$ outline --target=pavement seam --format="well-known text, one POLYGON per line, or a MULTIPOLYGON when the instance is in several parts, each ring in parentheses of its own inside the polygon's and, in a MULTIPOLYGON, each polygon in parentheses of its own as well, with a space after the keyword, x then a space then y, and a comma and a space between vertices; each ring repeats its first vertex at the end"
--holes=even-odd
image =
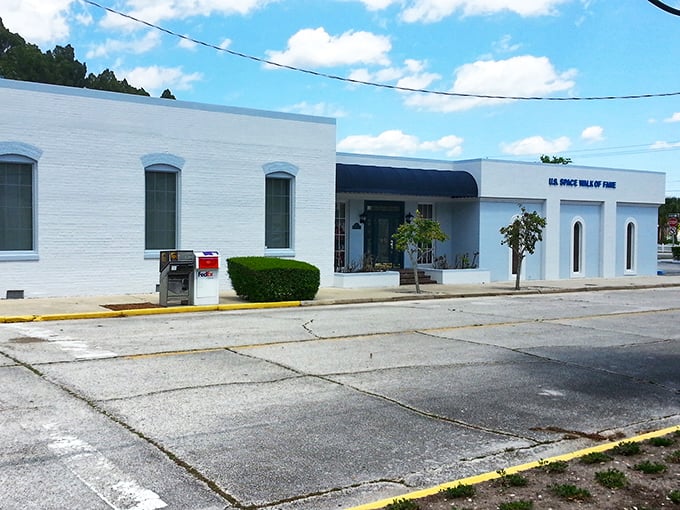
POLYGON ((97 413, 103 416, 161 452, 169 460, 183 469, 194 478, 204 484, 231 505, 236 508, 245 510, 258 508, 244 505, 196 468, 157 441, 147 436, 110 411, 104 408, 95 400, 89 398, 64 384, 50 378, 32 365, 17 359, 10 355, 2 353, 20 366, 28 370, 46 382, 58 388, 73 398, 83 403, 97 413))

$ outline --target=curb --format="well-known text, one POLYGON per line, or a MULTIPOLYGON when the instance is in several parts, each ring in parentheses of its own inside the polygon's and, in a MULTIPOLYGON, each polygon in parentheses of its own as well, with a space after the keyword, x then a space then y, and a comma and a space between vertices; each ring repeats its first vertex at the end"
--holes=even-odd
POLYGON ((296 307, 302 306, 302 301, 284 301, 282 302, 246 303, 215 305, 182 306, 162 308, 146 308, 111 311, 54 314, 6 316, 0 317, 0 323, 17 323, 50 321, 92 319, 119 318, 137 316, 173 314, 196 312, 224 311, 277 308, 296 307))
POLYGON ((228 304, 179 306, 163 308, 145 308, 110 311, 99 311, 52 314, 32 314, 9 316, 0 316, 0 323, 17 323, 85 319, 97 319, 196 312, 226 311, 296 307, 307 307, 333 305, 366 304, 373 303, 464 298, 509 295, 513 296, 584 292, 663 288, 680 287, 680 283, 654 283, 623 285, 612 284, 599 286, 588 286, 569 288, 559 287, 537 288, 527 287, 519 290, 509 289, 490 289, 479 292, 465 291, 454 293, 430 294, 416 294, 412 293, 396 296, 386 296, 311 300, 255 303, 234 303, 228 304))
MULTIPOLYGON (((680 425, 674 426, 628 438, 607 443, 540 460, 503 469, 506 474, 512 474, 540 467, 542 463, 558 461, 569 461, 593 452, 602 452, 613 448, 623 441, 641 442, 648 439, 667 435, 680 430, 680 425)), ((398 499, 412 500, 434 495, 442 490, 455 487, 460 484, 472 485, 496 479, 502 476, 497 472, 487 472, 482 474, 444 483, 436 486, 401 495, 346 509, 347 510, 374 510, 383 509, 388 505, 398 499)))

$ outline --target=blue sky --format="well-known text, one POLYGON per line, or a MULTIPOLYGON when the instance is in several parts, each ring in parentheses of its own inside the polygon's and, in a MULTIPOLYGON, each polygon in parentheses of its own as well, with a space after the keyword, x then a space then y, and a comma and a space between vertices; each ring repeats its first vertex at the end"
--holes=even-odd
MULTIPOLYGON (((680 91, 680 17, 666 13, 645 0, 319 0, 96 0, 96 3, 214 46, 291 66, 341 77, 415 89, 498 96, 583 97, 671 93, 680 91)), ((535 161, 543 154, 571 157, 575 164, 667 172, 667 195, 680 196, 680 95, 641 99, 557 101, 488 100, 401 91, 346 82, 269 66, 160 32, 80 0, 0 0, 0 16, 7 27, 45 50, 69 43, 76 48, 76 57, 96 74, 106 68, 156 96, 169 87, 179 100, 336 117, 338 151, 443 159, 490 158, 535 161)))

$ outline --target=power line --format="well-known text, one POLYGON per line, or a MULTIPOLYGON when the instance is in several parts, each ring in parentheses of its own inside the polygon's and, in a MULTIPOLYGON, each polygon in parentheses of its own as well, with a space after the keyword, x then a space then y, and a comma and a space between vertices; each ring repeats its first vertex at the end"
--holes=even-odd
POLYGON ((237 57, 280 68, 328 79, 355 84, 400 91, 453 97, 487 99, 529 101, 590 101, 639 99, 680 96, 680 91, 676 92, 618 95, 571 97, 519 96, 511 96, 453 92, 407 87, 376 82, 354 79, 279 63, 219 46, 187 36, 100 4, 92 0, 81 0, 85 3, 119 16, 123 17, 174 37, 188 41, 198 45, 226 53, 237 57))

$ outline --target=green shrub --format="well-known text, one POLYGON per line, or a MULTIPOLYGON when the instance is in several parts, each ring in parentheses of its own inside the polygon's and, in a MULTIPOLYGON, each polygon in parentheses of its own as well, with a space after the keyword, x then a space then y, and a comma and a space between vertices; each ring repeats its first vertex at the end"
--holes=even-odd
POLYGON ((657 474, 666 471, 667 466, 661 463, 657 463, 648 461, 645 461, 634 465, 634 469, 642 472, 645 474, 657 474))
POLYGON ((630 441, 625 442, 621 442, 611 450, 612 452, 619 455, 628 456, 639 454, 641 451, 640 445, 636 442, 630 441))
POLYGON ((397 499, 392 502, 385 507, 386 510, 418 510, 420 509, 419 505, 414 502, 414 501, 403 498, 401 499, 397 499))
POLYGON ((580 462, 586 464, 595 464, 607 462, 613 459, 610 456, 602 452, 592 452, 587 454, 580 457, 580 462))
POLYGON ((499 504, 498 509, 501 510, 533 510, 533 501, 519 500, 518 501, 508 502, 503 503, 499 504))
POLYGON ((586 489, 580 488, 574 485, 568 484, 559 484, 553 485, 550 488, 554 494, 563 499, 572 501, 577 500, 586 500, 591 498, 591 493, 586 489))
POLYGON ((674 438, 668 437, 654 437, 656 438, 652 438, 648 441, 651 445, 659 447, 665 447, 672 446, 675 442, 674 438))
POLYGON ((665 457, 668 462, 675 463, 680 463, 680 450, 676 450, 665 457))
POLYGON ((627 483, 626 474, 616 469, 609 469, 608 471, 595 472, 595 477, 598 483, 607 488, 611 489, 624 487, 627 483))
POLYGON ((318 268, 305 262, 287 259, 282 259, 270 257, 234 257, 227 260, 229 277, 236 293, 239 297, 254 302, 271 302, 295 300, 312 300, 317 293, 320 283, 320 273, 318 268))
POLYGON ((538 464, 544 471, 551 474, 558 473, 564 473, 568 468, 568 463, 565 461, 554 461, 550 462, 543 460, 539 460, 538 464))
POLYGON ((680 246, 674 246, 670 249, 672 250, 672 256, 674 260, 680 260, 680 246))
POLYGON ((680 504, 680 490, 675 490, 671 492, 670 492, 668 496, 668 499, 675 504, 680 504))
POLYGON ((473 497, 475 494, 475 487, 472 485, 463 484, 459 483, 456 487, 449 487, 441 490, 440 493, 445 499, 451 499, 467 497, 473 497))

